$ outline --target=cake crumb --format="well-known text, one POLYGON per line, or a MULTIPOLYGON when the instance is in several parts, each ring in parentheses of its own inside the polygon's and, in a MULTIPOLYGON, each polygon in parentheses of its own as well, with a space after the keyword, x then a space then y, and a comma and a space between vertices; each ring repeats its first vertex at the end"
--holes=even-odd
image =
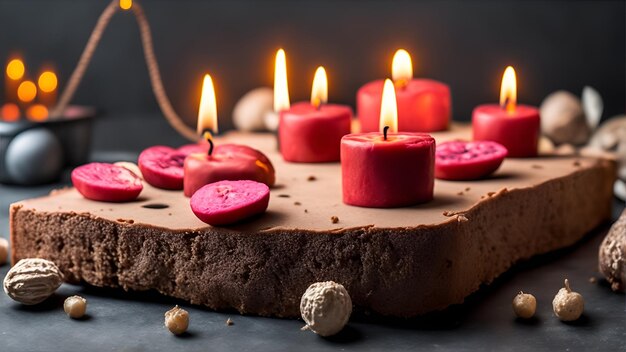
POLYGON ((294 205, 299 206, 301 205, 301 202, 297 201, 296 202, 295 200, 294 205))
POLYGON ((459 214, 457 216, 457 220, 459 223, 464 222, 470 221, 469 220, 465 215, 459 214))
POLYGON ((468 192, 472 189, 470 187, 466 187, 465 190, 467 192, 468 192))
POLYGON ((226 325, 229 326, 235 325, 234 324, 234 323, 232 319, 230 318, 229 317, 226 321, 226 325))
POLYGON ((576 168, 577 167, 581 166, 581 162, 579 160, 575 160, 573 164, 576 168))
POLYGON ((595 284, 597 282, 597 278, 595 277, 590 277, 589 279, 589 283, 595 284))
POLYGON ((543 166, 541 165, 536 164, 532 164, 531 167, 534 169, 543 169, 543 166))
POLYGON ((312 175, 311 175, 309 177, 308 175, 307 181, 314 181, 318 179, 314 176, 312 175))
POLYGON ((487 195, 489 197, 491 197, 495 194, 497 193, 495 192, 488 192, 487 195))
POLYGON ((308 213, 308 210, 306 209, 303 210, 305 211, 303 212, 308 213))
POLYGON ((464 192, 463 191, 459 191, 458 193, 457 191, 457 195, 462 196, 464 195, 464 192))
POLYGON ((337 216, 333 216, 331 217, 331 221, 334 225, 335 224, 339 222, 339 218, 337 216))
POLYGON ((290 198, 290 195, 286 194, 279 194, 278 197, 285 198, 290 198))
POLYGON ((172 216, 172 213, 168 213, 168 216, 172 216))

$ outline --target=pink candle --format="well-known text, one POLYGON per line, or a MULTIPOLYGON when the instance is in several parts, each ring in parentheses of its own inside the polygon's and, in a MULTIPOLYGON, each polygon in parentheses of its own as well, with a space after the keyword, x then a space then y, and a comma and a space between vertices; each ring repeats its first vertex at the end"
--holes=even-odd
POLYGON ((320 66, 316 72, 312 91, 311 102, 303 102, 297 103, 280 113, 279 136, 280 149, 284 159, 291 162, 306 162, 310 163, 321 162, 334 162, 340 160, 340 145, 342 137, 351 132, 352 109, 345 105, 327 104, 327 80, 325 70, 320 66))
POLYGON ((500 101, 500 105, 488 104, 478 106, 473 110, 472 123, 474 140, 486 140, 496 142, 506 147, 509 157, 533 157, 537 155, 540 129, 540 118, 539 111, 536 107, 516 104, 517 96, 515 72, 513 68, 509 66, 505 71, 502 82, 500 101))
POLYGON ((406 132, 396 133, 397 110, 395 104, 393 83, 388 79, 384 87, 383 107, 380 113, 382 132, 351 134, 343 137, 341 147, 342 185, 344 203, 355 206, 384 208, 408 206, 428 201, 433 198, 434 178, 435 140, 427 134, 406 132), (389 128, 392 132, 387 134, 389 128))
MULTIPOLYGON (((451 99, 449 87, 443 83, 428 79, 413 79, 411 59, 408 53, 402 49, 397 51, 394 57, 392 68, 392 75, 396 89, 396 94, 398 114, 398 127, 400 131, 419 132, 429 132, 447 130, 451 114, 451 99)), ((378 131, 381 105, 381 99, 384 81, 378 80, 366 84, 360 88, 357 94, 357 115, 361 124, 361 131, 366 132, 378 131)))

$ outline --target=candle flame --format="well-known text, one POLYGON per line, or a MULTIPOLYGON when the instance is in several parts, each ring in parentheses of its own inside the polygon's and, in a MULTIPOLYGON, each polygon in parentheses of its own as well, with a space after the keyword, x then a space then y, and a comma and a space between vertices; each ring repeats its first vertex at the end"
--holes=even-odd
POLYGON ((316 71, 314 77, 311 94, 311 104, 316 107, 318 107, 322 104, 327 103, 328 99, 328 88, 327 75, 323 66, 319 66, 316 71))
POLYGON ((27 109, 26 114, 27 118, 34 121, 45 121, 48 117, 48 110, 44 105, 40 104, 34 104, 27 109))
POLYGON ((57 87, 58 81, 57 77, 55 73, 51 71, 45 71, 43 72, 42 72, 38 79, 38 86, 41 91, 46 93, 50 93, 54 91, 57 87))
POLYGON ((37 94, 37 88, 35 84, 31 81, 22 81, 18 87, 17 93, 19 100, 25 103, 28 103, 34 100, 37 94))
POLYGON ((412 79, 413 75, 413 70, 412 63, 410 55, 407 51, 403 49, 398 49, 394 55, 392 63, 392 78, 395 83, 401 86, 404 86, 412 79))
POLYGON ((286 60, 285 53, 283 49, 279 49, 276 54, 275 62, 274 83, 274 111, 278 113, 283 110, 289 109, 290 105, 289 96, 288 84, 287 77, 286 60))
POLYGON ((379 128, 382 133, 386 126, 390 127, 388 131, 393 133, 398 131, 398 118, 396 97, 394 84, 390 79, 386 79, 384 85, 382 96, 380 118, 380 123, 379 128))
POLYGON ((23 78, 25 71, 25 66, 22 60, 18 58, 16 58, 9 61, 6 68, 6 73, 9 78, 13 80, 19 80, 23 78))
POLYGON ((119 0, 119 5, 122 10, 127 10, 131 9, 132 5, 132 0, 119 0))
POLYGON ((205 74, 203 81, 201 98, 199 108, 197 128, 198 134, 203 135, 206 130, 211 130, 215 135, 218 131, 217 114, 216 99, 214 87, 212 79, 209 74, 205 74))
POLYGON ((512 66, 508 66, 505 70, 503 75, 500 94, 500 106, 508 112, 512 112, 516 110, 517 94, 516 73, 512 66))

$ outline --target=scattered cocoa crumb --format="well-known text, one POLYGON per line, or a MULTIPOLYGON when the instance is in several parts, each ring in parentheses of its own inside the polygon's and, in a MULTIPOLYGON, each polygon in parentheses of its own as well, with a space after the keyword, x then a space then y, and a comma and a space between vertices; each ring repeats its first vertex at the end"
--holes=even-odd
POLYGON ((453 215, 451 211, 444 211, 443 214, 444 216, 448 217, 453 215))
POLYGON ((457 216, 457 221, 460 222, 466 222, 470 220, 464 215, 460 214, 458 215, 457 216))
POLYGON ((595 277, 590 277, 589 279, 589 283, 595 284, 597 282, 597 278, 595 277))
POLYGON ((534 164, 530 166, 534 169, 543 169, 543 166, 542 165, 534 164))
POLYGON ((574 161, 573 165, 576 167, 577 167, 581 166, 581 162, 579 160, 575 160, 577 161, 574 161))
POLYGON ((279 194, 278 197, 285 198, 290 198, 290 195, 286 194, 279 194))
POLYGON ((172 216, 172 213, 168 213, 168 216, 172 216))
POLYGON ((306 209, 303 210, 305 211, 303 212, 308 213, 308 210, 306 209))
POLYGON ((493 196, 493 195, 497 193, 495 192, 488 192, 487 195, 489 197, 493 196))
POLYGON ((463 191, 459 191, 458 193, 457 191, 457 195, 462 196, 464 195, 464 192, 463 191))
POLYGON ((314 176, 312 175, 311 175, 307 178, 307 181, 314 181, 318 179, 314 176))
POLYGON ((120 218, 116 219, 118 222, 132 224, 134 223, 134 220, 130 219, 127 219, 120 218))
POLYGON ((299 206, 301 205, 301 202, 296 201, 295 203, 294 201, 294 205, 299 206))
POLYGON ((468 192, 472 189, 470 187, 466 187, 465 190, 467 192, 468 192))
POLYGON ((331 217, 331 221, 334 225, 335 224, 339 222, 339 218, 337 216, 333 216, 331 217))
POLYGON ((232 319, 230 318, 229 317, 226 321, 226 325, 229 326, 235 325, 234 324, 234 323, 232 319))

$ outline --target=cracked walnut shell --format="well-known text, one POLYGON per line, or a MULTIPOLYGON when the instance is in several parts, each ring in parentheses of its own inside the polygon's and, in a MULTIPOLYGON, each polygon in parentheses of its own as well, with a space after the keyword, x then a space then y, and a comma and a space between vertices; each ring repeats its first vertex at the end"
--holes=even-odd
POLYGON ((348 321, 352 311, 352 301, 347 291, 343 285, 330 281, 325 282, 318 282, 311 285, 309 287, 301 298, 300 309, 302 317, 307 326, 305 327, 322 336, 331 336, 336 334, 341 331, 348 321))
POLYGON ((62 283, 63 279, 63 275, 56 265, 52 262, 47 260, 36 258, 21 259, 15 266, 10 269, 5 278, 3 284, 5 293, 12 299, 25 305, 34 305, 42 302, 52 295, 62 283))

